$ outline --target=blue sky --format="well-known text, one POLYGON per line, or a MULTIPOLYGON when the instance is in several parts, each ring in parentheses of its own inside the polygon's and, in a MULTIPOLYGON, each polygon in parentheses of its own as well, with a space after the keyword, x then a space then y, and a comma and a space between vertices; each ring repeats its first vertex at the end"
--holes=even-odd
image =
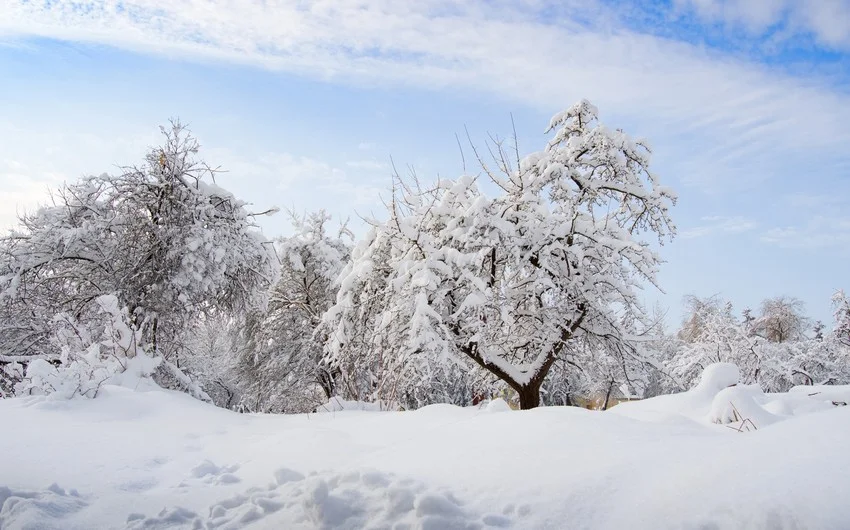
MULTIPOLYGON (((667 262, 659 275, 666 294, 647 293, 646 302, 669 306, 671 325, 680 318, 682 296, 722 294, 742 310, 769 296, 788 295, 803 299, 811 316, 830 321, 829 297, 836 288, 850 288, 847 267, 850 247, 850 0, 676 0, 649 2, 602 0, 522 0, 418 1, 225 2, 220 0, 44 1, 0 0, 0 202, 0 225, 10 226, 17 212, 46 200, 48 188, 86 173, 99 173, 139 161, 146 147, 157 143, 157 126, 176 116, 187 122, 202 141, 206 160, 228 170, 218 182, 263 209, 271 205, 307 210, 323 207, 340 217, 381 212, 391 170, 390 156, 401 172, 412 166, 421 178, 458 175, 463 170, 455 136, 467 127, 474 141, 484 143, 487 133, 510 136, 512 113, 523 153, 543 148, 548 117, 583 97, 598 105, 604 122, 650 140, 654 148, 654 170, 681 196, 674 214, 680 235, 660 251, 667 262)), ((287 233, 286 219, 279 215, 262 221, 267 235, 287 233)))

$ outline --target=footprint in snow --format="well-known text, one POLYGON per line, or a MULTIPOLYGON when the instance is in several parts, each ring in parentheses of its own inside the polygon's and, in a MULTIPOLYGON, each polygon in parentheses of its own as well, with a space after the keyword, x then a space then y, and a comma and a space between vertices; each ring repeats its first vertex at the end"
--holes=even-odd
POLYGON ((150 459, 145 462, 145 467, 148 469, 155 469, 163 466, 168 463, 170 459, 166 457, 158 457, 150 459))
POLYGON ((236 464, 228 466, 219 466, 209 460, 205 460, 192 469, 190 473, 193 478, 199 479, 208 484, 214 484, 218 485, 227 484, 233 484, 242 481, 233 473, 238 470, 240 466, 236 464))
MULTIPOLYGON (((411 479, 377 471, 331 472, 304 474, 288 468, 281 468, 273 473, 274 481, 263 487, 252 487, 241 493, 213 504, 206 519, 179 507, 161 512, 155 516, 146 518, 137 514, 127 523, 130 528, 166 528, 165 521, 175 523, 170 527, 216 529, 238 529, 259 521, 258 527, 281 528, 316 528, 341 530, 378 529, 410 530, 415 529, 461 530, 507 528, 513 525, 513 515, 524 510, 512 506, 501 514, 488 513, 482 514, 467 506, 451 492, 433 488, 411 479)), ((222 468, 206 460, 192 471, 196 477, 221 476, 222 468)))
POLYGON ((82 498, 75 489, 66 490, 53 483, 42 491, 15 490, 0 486, 0 528, 63 528, 63 520, 88 506, 88 502, 82 498))
POLYGON ((118 489, 129 492, 141 492, 149 490, 155 487, 159 483, 155 478, 149 477, 130 481, 123 483, 118 486, 118 489))

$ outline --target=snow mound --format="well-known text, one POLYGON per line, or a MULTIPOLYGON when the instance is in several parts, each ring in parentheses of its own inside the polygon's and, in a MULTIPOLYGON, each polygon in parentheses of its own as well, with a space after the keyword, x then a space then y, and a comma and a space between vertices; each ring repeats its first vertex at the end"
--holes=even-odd
POLYGON ((508 527, 514 523, 508 515, 491 513, 480 514, 468 509, 452 493, 431 488, 414 480, 376 471, 363 471, 314 473, 308 476, 287 468, 281 468, 274 473, 275 481, 264 487, 253 487, 241 493, 212 505, 206 518, 184 507, 165 509, 155 516, 148 517, 138 514, 129 515, 126 528, 134 530, 167 528, 180 529, 238 529, 254 524, 263 528, 311 529, 315 528, 349 530, 369 528, 418 529, 480 529, 508 527))
POLYGON ((617 414, 643 420, 666 421, 672 416, 683 416, 699 422, 705 422, 707 417, 711 414, 713 402, 716 395, 724 389, 737 384, 740 378, 740 372, 737 366, 731 363, 715 363, 705 367, 700 381, 694 388, 682 393, 658 396, 644 400, 622 403, 609 410, 617 414))
MULTIPOLYGON (((237 463, 229 466, 219 466, 209 460, 205 460, 190 470, 193 479, 197 479, 204 483, 220 485, 225 484, 232 484, 242 481, 233 473, 239 470, 240 467, 237 463)), ((192 486, 193 480, 181 482, 180 486, 185 487, 192 486)))
POLYGON ((715 363, 706 367, 702 373, 700 381, 692 391, 694 392, 713 395, 722 390, 738 383, 740 379, 740 372, 738 367, 732 363, 715 363))
POLYGON ((766 396, 758 385, 737 385, 720 390, 713 399, 709 416, 709 421, 719 424, 727 424, 731 427, 744 431, 755 430, 783 419, 768 411, 755 400, 760 398, 763 402, 766 396))
POLYGON ((387 411, 397 411, 399 406, 381 401, 373 402, 351 401, 342 399, 335 396, 329 399, 328 403, 317 407, 316 412, 319 413, 347 411, 372 411, 376 412, 387 411))
POLYGON ((486 406, 485 411, 489 413, 501 412, 508 411, 512 410, 510 406, 504 399, 500 398, 496 398, 489 402, 486 406))
POLYGON ((716 363, 706 367, 698 384, 689 391, 621 404, 610 410, 616 414, 641 420, 668 421, 673 417, 680 416, 702 423, 720 424, 742 432, 755 430, 792 417, 832 409, 850 402, 850 386, 809 386, 792 388, 788 393, 764 393, 758 385, 739 385, 740 373, 736 365, 729 363, 716 363))
POLYGON ((42 491, 20 491, 0 486, 0 528, 41 529, 39 530, 64 529, 69 528, 65 518, 79 511, 88 505, 75 490, 66 491, 54 483, 42 491))

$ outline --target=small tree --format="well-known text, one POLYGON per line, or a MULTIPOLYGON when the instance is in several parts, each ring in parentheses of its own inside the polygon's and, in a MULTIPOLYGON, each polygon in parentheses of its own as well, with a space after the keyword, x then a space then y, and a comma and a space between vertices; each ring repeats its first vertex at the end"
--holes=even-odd
POLYGON ((796 298, 781 296, 768 299, 762 302, 760 314, 754 323, 755 333, 769 341, 779 343, 801 340, 809 324, 809 319, 805 316, 803 302, 796 298))
POLYGON ((737 364, 741 370, 743 379, 756 378, 759 368, 759 357, 751 348, 753 344, 744 328, 735 317, 731 303, 716 296, 701 298, 694 296, 686 296, 685 301, 687 312, 683 324, 677 335, 680 341, 676 355, 666 360, 671 371, 684 383, 683 391, 698 381, 703 371, 710 363, 731 362, 737 364))
POLYGON ((310 411, 321 402, 321 395, 325 400, 334 395, 337 371, 322 361, 322 337, 314 336, 323 314, 333 303, 336 293, 335 281, 350 255, 351 232, 343 224, 337 234, 329 234, 327 227, 330 217, 323 210, 309 215, 299 216, 289 212, 295 231, 293 236, 279 239, 277 245, 281 263, 280 278, 272 290, 267 309, 248 314, 246 331, 248 342, 239 363, 246 407, 251 409, 296 412, 310 411))
POLYGON ((644 232, 663 239, 674 230, 667 213, 675 198, 649 170, 649 150, 644 143, 598 123, 596 107, 585 100, 553 118, 548 131, 555 133, 544 150, 510 164, 508 154, 498 145, 496 172, 482 162, 484 172, 502 191, 492 200, 481 193, 474 177, 466 176, 425 189, 398 181, 386 223, 373 223, 373 230, 354 252, 352 262, 344 269, 335 306, 325 316, 328 359, 357 382, 357 372, 368 367, 370 379, 353 384, 391 401, 400 388, 445 363, 472 364, 492 374, 518 393, 521 409, 539 406, 541 386, 554 363, 567 354, 575 340, 592 340, 604 345, 599 354, 639 357, 635 343, 636 324, 646 317, 634 291, 640 282, 654 283, 659 257, 638 236, 644 232), (380 366, 382 377, 374 378, 374 366, 380 366))
POLYGON ((192 326, 186 330, 185 349, 181 356, 181 368, 201 387, 217 406, 233 410, 239 404, 243 394, 238 375, 238 364, 239 354, 245 349, 241 323, 241 318, 223 314, 207 315, 200 319, 192 326))
POLYGON ((850 301, 843 290, 839 290, 833 295, 832 300, 834 311, 834 326, 831 335, 839 342, 850 348, 850 301))

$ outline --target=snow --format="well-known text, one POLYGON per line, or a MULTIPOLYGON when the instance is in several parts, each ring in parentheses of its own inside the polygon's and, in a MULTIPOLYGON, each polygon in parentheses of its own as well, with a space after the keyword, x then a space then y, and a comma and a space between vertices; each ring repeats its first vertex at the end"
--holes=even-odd
POLYGON ((800 386, 792 388, 789 392, 793 394, 804 394, 817 400, 832 401, 836 401, 850 404, 850 385, 837 385, 833 386, 825 385, 817 385, 813 386, 800 386))
POLYGON ((290 415, 236 414, 175 392, 144 385, 136 389, 104 384, 95 399, 58 400, 35 396, 0 400, 0 424, 11 427, 0 441, 0 529, 172 528, 339 529, 384 528, 601 528, 803 528, 834 529, 850 527, 850 494, 845 487, 850 460, 845 441, 850 438, 850 407, 832 405, 831 398, 848 393, 848 387, 809 387, 784 394, 766 394, 751 386, 728 386, 735 373, 729 366, 717 366, 690 392, 618 405, 606 413, 562 406, 512 412, 502 399, 467 408, 436 404, 413 411, 382 411, 339 401, 333 413, 290 415), (756 429, 733 429, 735 418, 722 403, 733 403, 740 414, 751 418, 756 429))
POLYGON ((381 411, 398 410, 398 406, 380 401, 371 403, 367 402, 360 402, 351 400, 347 400, 334 396, 328 400, 328 402, 320 406, 316 410, 317 413, 323 413, 345 411, 381 411))
POLYGON ((714 397, 725 388, 738 383, 740 376, 738 367, 730 363, 714 363, 705 368, 698 384, 693 388, 683 393, 659 396, 652 399, 624 403, 611 410, 619 414, 638 419, 660 418, 664 419, 679 415, 698 421, 702 420, 708 416, 714 397))

